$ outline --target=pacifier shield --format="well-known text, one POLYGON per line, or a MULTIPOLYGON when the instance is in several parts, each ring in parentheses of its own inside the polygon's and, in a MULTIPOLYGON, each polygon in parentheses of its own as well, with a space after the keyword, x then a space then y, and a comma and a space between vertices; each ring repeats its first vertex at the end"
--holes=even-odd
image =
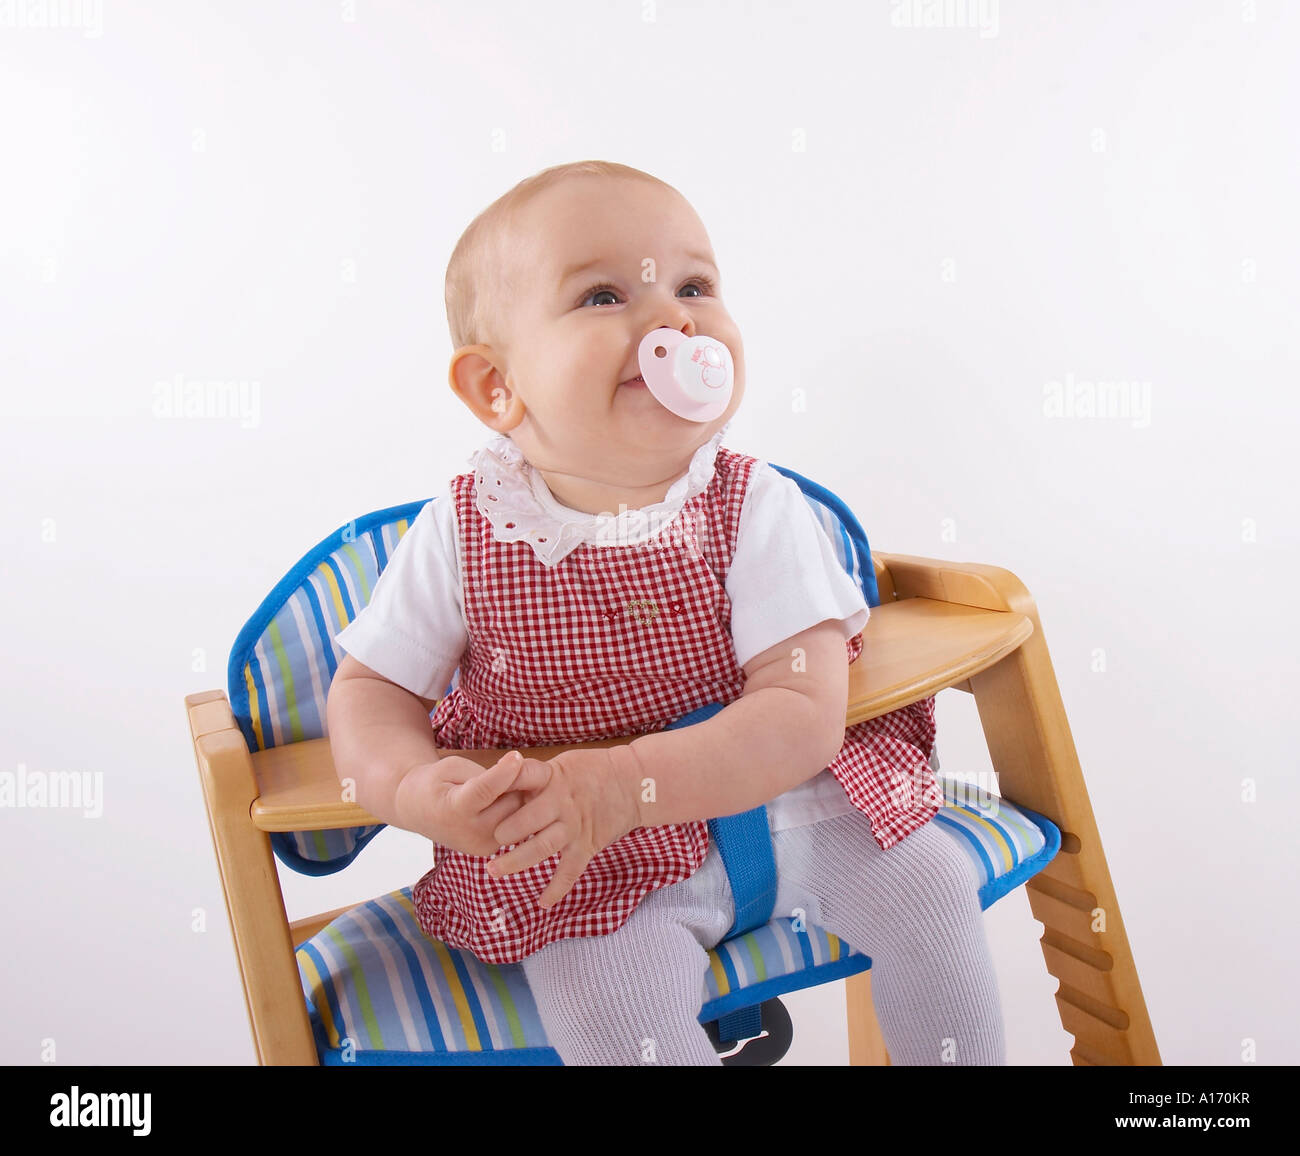
POLYGON ((706 336, 688 337, 678 330, 666 327, 649 332, 640 342, 638 360, 642 376, 650 392, 667 410, 687 420, 707 423, 724 413, 731 399, 734 383, 734 363, 729 349, 722 341, 706 336))

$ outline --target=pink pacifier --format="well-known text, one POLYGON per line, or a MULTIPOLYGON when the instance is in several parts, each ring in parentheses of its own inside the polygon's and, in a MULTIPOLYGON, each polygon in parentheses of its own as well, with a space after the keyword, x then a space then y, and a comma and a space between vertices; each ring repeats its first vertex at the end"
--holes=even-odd
POLYGON ((731 399, 734 381, 734 365, 729 349, 723 342, 707 336, 688 337, 679 330, 666 327, 649 332, 641 341, 638 352, 641 374, 651 394, 669 411, 687 420, 707 423, 724 413, 731 399))

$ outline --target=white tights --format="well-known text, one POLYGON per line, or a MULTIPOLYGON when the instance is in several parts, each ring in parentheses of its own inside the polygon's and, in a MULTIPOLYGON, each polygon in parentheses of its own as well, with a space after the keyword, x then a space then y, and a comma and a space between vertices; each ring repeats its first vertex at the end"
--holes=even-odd
MULTIPOLYGON (((789 916, 802 907, 807 922, 822 927, 870 957, 873 1000, 891 1063, 899 1065, 1005 1065, 1005 1041, 999 994, 978 899, 975 866, 951 837, 931 822, 884 851, 874 842, 866 815, 856 812, 773 834, 779 888, 772 917, 789 916)), ((721 856, 712 841, 705 861, 691 879, 647 894, 617 933, 555 941, 521 961, 549 1041, 566 1065, 718 1065, 722 1064, 698 1018, 704 1000, 708 953, 732 925, 734 904, 721 856)))

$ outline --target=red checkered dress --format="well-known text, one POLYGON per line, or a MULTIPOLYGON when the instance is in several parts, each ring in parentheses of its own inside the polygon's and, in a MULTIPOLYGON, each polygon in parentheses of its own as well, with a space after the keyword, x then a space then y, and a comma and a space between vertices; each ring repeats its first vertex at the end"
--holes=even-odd
MULTIPOLYGON (((459 529, 464 606, 469 642, 460 666, 458 685, 442 700, 430 721, 441 749, 495 749, 568 744, 656 732, 705 703, 729 704, 741 696, 745 681, 730 636, 730 601, 723 586, 734 553, 744 493, 755 459, 719 447, 712 480, 649 545, 579 546, 554 567, 543 564, 526 541, 499 543, 476 505, 475 474, 461 474, 450 483, 459 529)), ((705 821, 635 829, 595 855, 567 896, 547 911, 536 904, 558 865, 559 853, 519 873, 493 879, 485 870, 490 860, 435 845, 434 866, 412 889, 417 917, 425 934, 493 963, 513 963, 557 939, 610 934, 621 927, 646 893, 688 879, 703 862, 709 843, 705 821)), ((927 759, 934 741, 933 699, 851 728, 832 767, 855 805, 870 816, 877 841, 885 848, 930 819, 938 807, 922 802, 935 783, 927 759)), ((850 662, 861 651, 861 633, 845 643, 850 662)))

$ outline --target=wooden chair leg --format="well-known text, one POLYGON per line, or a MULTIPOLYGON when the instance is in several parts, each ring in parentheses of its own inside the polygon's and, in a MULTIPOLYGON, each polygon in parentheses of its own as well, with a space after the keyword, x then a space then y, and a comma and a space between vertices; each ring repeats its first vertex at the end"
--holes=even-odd
POLYGON ((1048 817, 1062 830, 1062 849, 1048 867, 1026 884, 1033 915, 1046 926, 1040 941, 1049 972, 1061 981, 1055 997, 1064 1029, 1076 1037, 1071 1056, 1076 1065, 1158 1065, 1161 1061, 1117 900, 1040 622, 1028 596, 1009 608, 1033 616, 1034 634, 1015 652, 970 680, 1002 795, 1048 817))
POLYGON ((876 1015, 871 990, 869 970, 847 977, 846 989, 850 1066, 886 1066, 890 1064, 889 1057, 876 1015))
POLYGON ((259 793, 251 758, 223 693, 211 692, 186 697, 187 711, 216 854, 258 1061, 264 1065, 314 1065, 318 1062, 270 840, 250 819, 250 808, 259 793))

